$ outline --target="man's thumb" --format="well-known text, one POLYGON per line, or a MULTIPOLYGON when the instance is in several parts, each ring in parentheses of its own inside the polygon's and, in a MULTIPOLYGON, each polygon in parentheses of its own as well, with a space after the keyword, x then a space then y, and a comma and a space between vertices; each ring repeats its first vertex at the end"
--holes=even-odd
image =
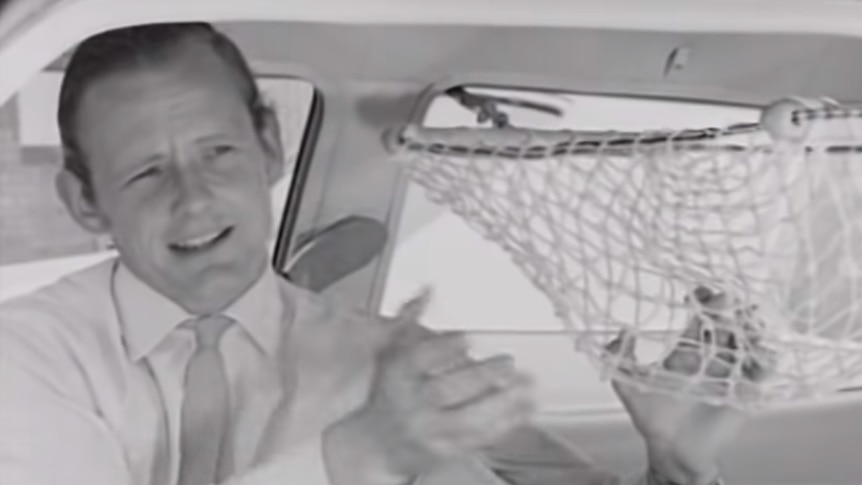
POLYGON ((404 303, 400 308, 395 317, 396 322, 400 324, 417 322, 427 310, 433 295, 432 289, 428 286, 424 286, 415 296, 404 303))
POLYGON ((389 331, 389 348, 399 348, 412 346, 417 342, 425 339, 434 334, 432 331, 422 326, 419 321, 426 312, 431 300, 433 294, 430 287, 424 287, 417 295, 402 304, 395 316, 388 319, 389 331))

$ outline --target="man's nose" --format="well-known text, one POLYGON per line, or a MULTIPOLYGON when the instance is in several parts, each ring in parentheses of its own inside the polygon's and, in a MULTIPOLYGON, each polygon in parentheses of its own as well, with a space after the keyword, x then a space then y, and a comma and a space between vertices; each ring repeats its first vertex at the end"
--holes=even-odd
POLYGON ((210 191, 206 181, 205 175, 199 163, 193 162, 177 167, 175 175, 176 179, 176 189, 177 191, 174 210, 191 213, 202 212, 207 206, 210 200, 210 191))

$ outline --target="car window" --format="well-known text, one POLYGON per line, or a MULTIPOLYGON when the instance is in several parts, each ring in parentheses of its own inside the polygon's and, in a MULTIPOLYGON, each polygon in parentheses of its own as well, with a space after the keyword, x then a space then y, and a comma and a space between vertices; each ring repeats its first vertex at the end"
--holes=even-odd
MULTIPOLYGON (((520 368, 535 378, 537 401, 543 411, 581 414, 619 412, 622 405, 586 354, 576 351, 573 340, 563 333, 563 324, 555 315, 549 300, 535 287, 499 246, 481 236, 447 208, 430 202, 421 186, 408 181, 395 235, 395 244, 382 290, 381 310, 388 315, 394 313, 402 303, 428 284, 433 288, 434 296, 422 320, 423 324, 438 330, 457 330, 469 333, 475 358, 503 352, 514 356, 520 368)), ((759 111, 752 108, 651 99, 499 89, 470 89, 474 93, 518 99, 556 108, 560 116, 536 109, 502 108, 512 125, 536 129, 607 130, 625 131, 715 127, 758 121, 759 111)), ((441 96, 431 103, 423 120, 425 126, 438 128, 469 127, 491 127, 491 120, 478 121, 477 115, 448 96, 441 96)))
MULTIPOLYGON (((400 304, 424 285, 432 285, 435 295, 424 323, 434 328, 474 331, 542 332, 563 330, 549 302, 520 271, 501 248, 481 236, 447 208, 429 201, 422 187, 409 181, 397 226, 396 243, 384 285, 382 307, 383 312, 394 312, 400 304)), ((718 127, 741 123, 758 122, 759 110, 747 107, 640 98, 544 92, 524 90, 470 88, 469 92, 518 100, 556 108, 560 116, 539 109, 502 106, 512 125, 526 128, 610 131, 626 131, 718 127)), ((424 118, 424 126, 437 128, 468 127, 490 127, 490 121, 479 123, 476 115, 449 96, 440 96, 431 103, 424 118)))
MULTIPOLYGON (((62 163, 56 112, 63 72, 47 70, 37 75, 17 94, 0 107, 0 301, 24 293, 54 281, 61 276, 115 255, 109 238, 95 236, 79 228, 68 215, 54 189, 54 178, 62 163)), ((272 203, 275 225, 279 224, 292 184, 298 155, 302 146, 316 93, 313 85, 305 80, 282 77, 262 77, 257 80, 266 99, 276 108, 282 130, 282 142, 285 149, 285 176, 272 192, 272 203)), ((274 239, 278 233, 276 226, 272 232, 274 239)))

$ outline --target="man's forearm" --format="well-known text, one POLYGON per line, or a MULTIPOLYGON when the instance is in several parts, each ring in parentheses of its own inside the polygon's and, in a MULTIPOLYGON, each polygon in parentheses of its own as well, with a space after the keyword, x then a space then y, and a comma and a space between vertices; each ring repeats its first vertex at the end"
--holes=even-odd
POLYGON ((717 460, 706 459, 694 461, 689 458, 680 458, 678 447, 666 448, 657 448, 647 445, 648 470, 645 476, 645 485, 721 485, 718 479, 720 474, 717 460))
POLYGON ((313 439, 284 453, 274 456, 266 462, 259 464, 253 468, 235 476, 220 485, 264 485, 298 483, 305 485, 330 485, 322 455, 322 447, 320 439, 313 439))
POLYGON ((509 436, 508 439, 488 449, 485 462, 506 484, 515 485, 722 485, 721 481, 714 477, 718 476, 718 466, 697 473, 671 466, 674 462, 666 459, 664 454, 649 453, 651 465, 646 472, 630 474, 611 473, 597 467, 577 450, 539 428, 527 427, 509 436))
POLYGON ((365 435, 360 427, 361 421, 353 419, 343 421, 325 430, 322 439, 322 445, 325 468, 330 480, 333 485, 411 485, 416 482, 417 477, 403 476, 390 471, 380 450, 373 449, 376 442, 370 442, 365 435))
POLYGON ((543 429, 536 427, 525 427, 510 435, 503 441, 488 449, 484 462, 508 485, 621 485, 621 477, 603 470, 593 464, 586 456, 566 442, 555 437, 543 429))
POLYGON ((706 480, 696 479, 683 482, 673 480, 664 475, 653 467, 649 467, 647 471, 640 476, 640 478, 631 485, 725 485, 722 479, 718 477, 706 480))

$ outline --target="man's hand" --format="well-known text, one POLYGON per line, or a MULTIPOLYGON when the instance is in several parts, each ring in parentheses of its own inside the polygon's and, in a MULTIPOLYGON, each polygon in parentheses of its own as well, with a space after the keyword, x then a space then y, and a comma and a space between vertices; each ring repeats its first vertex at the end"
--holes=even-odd
MULTIPOLYGON (((746 421, 747 415, 744 411, 728 406, 715 406, 687 397, 639 390, 636 386, 615 380, 613 386, 628 412, 636 429, 646 441, 649 462, 653 471, 665 478, 681 484, 709 484, 718 477, 718 461, 722 452, 734 439, 746 421)), ((712 325, 707 325, 697 316, 683 334, 683 340, 662 364, 665 370, 685 375, 691 375, 701 370, 707 378, 729 378, 740 345, 752 346, 750 354, 755 356, 742 364, 742 373, 750 383, 765 378, 772 364, 770 354, 759 347, 758 330, 750 325, 751 312, 741 312, 728 319, 725 310, 731 306, 726 296, 700 289, 695 294, 707 311, 706 316, 712 320, 712 325), (691 342, 711 344, 718 350, 708 362, 702 362, 701 349, 691 342), (739 325, 743 325, 746 338, 739 338, 739 325)), ((634 358, 634 339, 621 338, 611 343, 609 350, 634 358)), ((724 393, 727 383, 714 383, 704 384, 716 387, 710 391, 724 393)))
POLYGON ((510 357, 499 356, 476 362, 468 356, 468 345, 464 336, 456 333, 434 334, 412 322, 405 322, 387 349, 381 354, 376 376, 367 404, 328 430, 324 441, 330 473, 334 483, 364 483, 402 485, 442 464, 446 460, 472 453, 496 441, 528 421, 533 412, 531 380, 516 370, 510 357))

